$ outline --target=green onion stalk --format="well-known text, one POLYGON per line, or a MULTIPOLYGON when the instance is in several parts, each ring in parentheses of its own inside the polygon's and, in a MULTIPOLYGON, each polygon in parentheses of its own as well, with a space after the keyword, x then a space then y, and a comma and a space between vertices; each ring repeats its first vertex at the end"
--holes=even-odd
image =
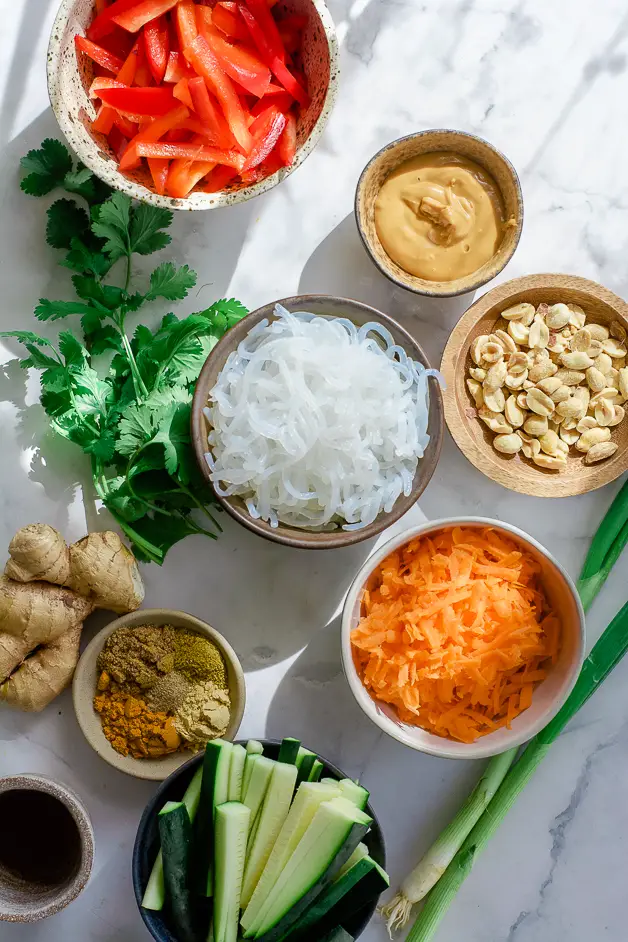
POLYGON ((508 771, 490 804, 488 811, 482 815, 463 842, 444 874, 430 893, 405 942, 428 942, 433 938, 439 924, 464 880, 470 872, 477 855, 495 832, 553 743, 569 722, 603 682, 628 651, 628 602, 609 625, 585 661, 573 691, 559 712, 536 737, 529 742, 518 761, 508 771))
POLYGON ((577 583, 577 586, 585 612, 589 609, 594 599, 600 591, 628 541, 628 479, 618 493, 601 523, 592 541, 577 583))

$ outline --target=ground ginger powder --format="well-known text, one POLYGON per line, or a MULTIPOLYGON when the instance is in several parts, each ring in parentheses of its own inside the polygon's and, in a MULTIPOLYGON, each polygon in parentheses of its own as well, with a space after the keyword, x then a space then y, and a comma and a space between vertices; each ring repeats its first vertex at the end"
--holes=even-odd
POLYGON ((208 741, 223 736, 229 724, 231 703, 228 690, 219 687, 210 680, 194 686, 175 714, 174 722, 176 730, 187 742, 188 747, 195 750, 203 748, 208 741))
POLYGON ((175 726, 174 716, 151 711, 143 700, 123 690, 107 673, 103 672, 100 676, 94 701, 94 708, 100 717, 104 734, 115 750, 124 756, 130 755, 136 758, 156 758, 177 751, 183 744, 175 726))

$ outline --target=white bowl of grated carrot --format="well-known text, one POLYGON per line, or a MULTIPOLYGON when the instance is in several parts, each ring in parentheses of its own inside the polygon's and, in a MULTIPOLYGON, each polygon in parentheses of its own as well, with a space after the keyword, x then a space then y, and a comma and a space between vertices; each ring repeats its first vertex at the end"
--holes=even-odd
POLYGON ((435 756, 451 758, 484 758, 520 745, 539 732, 561 707, 576 682, 584 657, 585 615, 574 584, 562 566, 533 538, 511 525, 477 516, 428 522, 396 536, 369 558, 356 576, 345 602, 342 624, 342 660, 348 683, 361 709, 384 732, 409 747, 435 756))

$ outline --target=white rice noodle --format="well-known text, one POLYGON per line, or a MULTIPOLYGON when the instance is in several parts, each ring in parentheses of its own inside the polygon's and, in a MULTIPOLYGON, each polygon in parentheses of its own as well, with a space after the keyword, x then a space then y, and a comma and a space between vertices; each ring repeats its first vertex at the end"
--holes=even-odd
POLYGON ((357 329, 348 319, 319 317, 307 312, 290 313, 277 304, 277 320, 256 325, 227 360, 211 393, 206 415, 212 425, 206 457, 216 491, 223 496, 241 495, 252 518, 310 529, 330 529, 340 524, 349 531, 372 523, 382 511, 390 512, 401 494, 409 495, 420 458, 428 445, 428 376, 436 373, 411 360, 382 324, 372 322, 357 329))

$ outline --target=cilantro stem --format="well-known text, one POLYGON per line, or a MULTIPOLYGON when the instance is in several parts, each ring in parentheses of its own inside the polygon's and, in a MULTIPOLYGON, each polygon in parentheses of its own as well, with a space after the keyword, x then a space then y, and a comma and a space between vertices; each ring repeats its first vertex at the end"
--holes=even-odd
POLYGON ((125 332, 125 315, 121 310, 116 317, 113 318, 120 335, 131 371, 131 375, 136 396, 139 402, 141 402, 148 397, 148 390, 138 369, 136 361, 127 336, 125 332))
POLYGON ((223 529, 219 522, 214 517, 205 505, 184 485, 180 482, 177 482, 179 487, 200 510, 202 510, 219 532, 222 533, 223 529))

